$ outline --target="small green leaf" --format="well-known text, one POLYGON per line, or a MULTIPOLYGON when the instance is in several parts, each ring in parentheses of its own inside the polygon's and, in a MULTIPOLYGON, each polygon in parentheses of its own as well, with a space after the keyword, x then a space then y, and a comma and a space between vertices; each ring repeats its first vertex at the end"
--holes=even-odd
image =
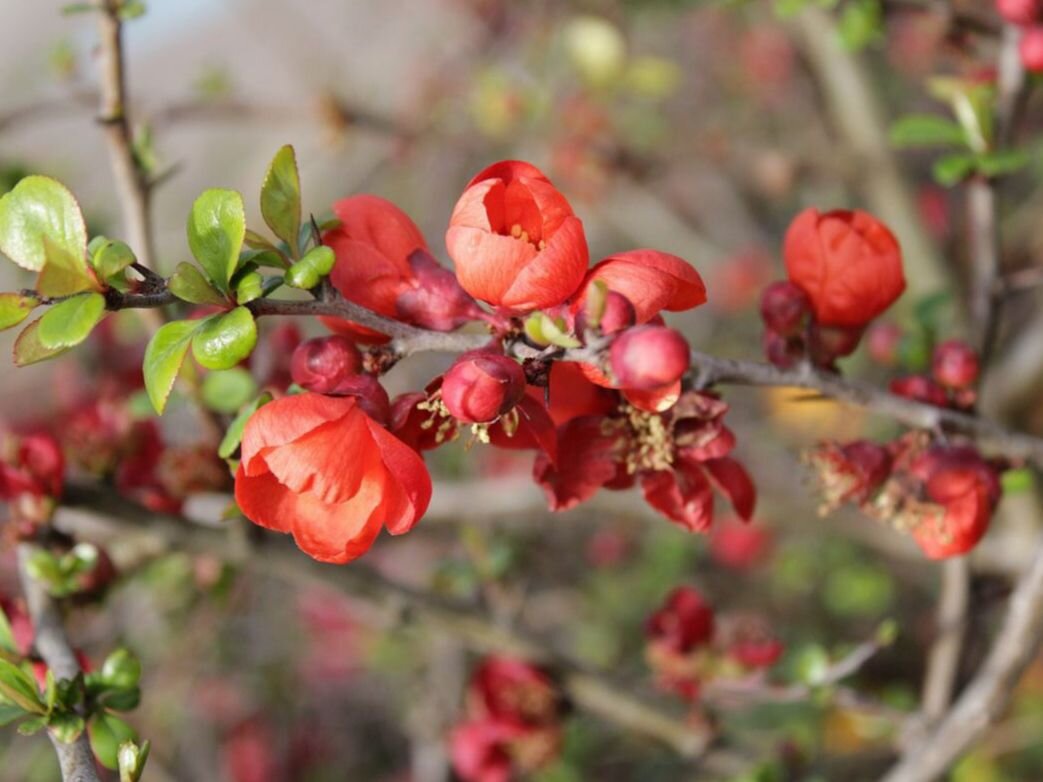
POLYGON ((146 349, 143 364, 143 372, 146 389, 153 406, 158 414, 162 414, 177 375, 194 335, 206 321, 175 321, 164 325, 154 334, 146 349))
POLYGON ((18 650, 9 621, 2 607, 0 607, 0 650, 11 653, 17 653, 18 650))
POLYGON ((218 448, 218 454, 220 458, 229 459, 239 446, 246 425, 249 419, 258 409, 272 400, 272 395, 266 392, 241 410, 228 428, 218 448))
POLYGON ((40 697, 35 683, 32 678, 19 667, 8 661, 0 658, 0 694, 10 702, 31 713, 42 714, 46 713, 46 708, 40 697))
POLYGON ((20 323, 39 305, 39 299, 33 296, 27 296, 16 293, 0 293, 0 331, 11 328, 20 323))
POLYGON ((288 144, 278 150, 270 165, 262 186, 260 200, 262 216, 275 235, 287 243, 292 257, 297 257, 298 253, 296 242, 301 221, 301 198, 299 174, 293 147, 288 144))
POLYGON ((72 15, 81 13, 97 11, 99 10, 99 6, 94 3, 86 2, 67 3, 60 10, 61 15, 72 15))
POLYGON ((20 723, 17 730, 20 735, 26 736, 30 736, 34 735, 47 726, 47 721, 45 716, 37 716, 26 720, 20 723))
POLYGON ((335 255, 332 249, 326 246, 319 246, 312 249, 299 261, 291 266, 285 276, 285 282, 288 286, 306 290, 314 287, 319 284, 321 278, 329 274, 332 269, 336 259, 335 255))
POLYGON ((38 328, 42 319, 37 319, 25 327, 16 339, 13 348, 13 358, 16 366, 22 367, 41 362, 57 356, 67 351, 69 348, 48 348, 41 343, 38 336, 38 328))
POLYGON ((45 348, 58 349, 73 347, 84 341, 105 314, 105 297, 97 292, 79 294, 53 305, 39 320, 38 335, 39 341, 45 348))
POLYGON ((120 777, 120 782, 139 782, 149 755, 150 747, 150 742, 146 740, 139 745, 131 741, 126 741, 120 744, 118 751, 118 762, 120 777))
POLYGON ((45 264, 37 279, 36 290, 45 296, 60 297, 75 294, 88 289, 101 290, 96 280, 89 271, 84 257, 68 254, 52 241, 51 237, 45 236, 41 239, 45 255, 45 264))
POLYGON ((124 742, 137 740, 137 735, 133 728, 120 718, 105 712, 93 716, 88 724, 88 733, 92 750, 102 765, 112 770, 116 770, 118 766, 118 749, 124 742))
POLYGON ((130 247, 122 241, 106 239, 101 245, 92 251, 91 262, 99 277, 105 280, 118 274, 137 260, 130 247))
POLYGON ((59 712, 51 716, 47 722, 50 732, 61 742, 68 744, 77 740, 84 730, 85 725, 84 718, 74 712, 59 712))
POLYGON ((901 117, 890 128, 890 142, 897 147, 950 146, 965 147, 967 143, 963 128, 950 120, 935 115, 925 114, 915 114, 901 117))
POLYGON ((198 363, 205 368, 218 370, 231 368, 249 356, 256 344, 257 338, 256 324, 252 314, 245 306, 239 306, 224 314, 207 319, 192 340, 193 355, 198 363))
POLYGON ((118 688, 129 688, 137 686, 141 676, 141 664, 137 657, 127 649, 121 648, 110 653, 103 663, 100 673, 102 681, 110 686, 118 688))
POLYGON ((245 304, 263 296, 263 285, 264 279, 262 275, 256 272, 250 272, 241 277, 236 284, 236 301, 240 304, 245 304))
POLYGON ((195 304, 211 304, 220 305, 225 303, 226 299, 209 283, 207 279, 199 269, 190 263, 182 262, 176 268, 168 283, 168 287, 173 294, 184 301, 195 304))
POLYGON ((140 688, 135 686, 130 688, 107 689, 102 694, 98 696, 98 702, 106 708, 116 711, 125 712, 135 709, 139 705, 141 695, 140 688))
POLYGON ((239 367, 234 367, 228 370, 209 372, 202 382, 201 392, 202 400, 210 409, 223 414, 233 414, 257 394, 257 384, 249 372, 239 367))
POLYGON ((0 698, 0 727, 5 726, 18 719, 25 716, 26 712, 19 707, 12 704, 5 703, 0 698))
POLYGON ((838 30, 842 44, 848 49, 854 51, 860 50, 882 38, 884 33, 883 22, 883 11, 880 0, 850 0, 844 7, 839 20, 838 30))
POLYGON ((1032 489, 1034 485, 1034 479, 1032 470, 1028 468, 1018 468, 1005 471, 1001 476, 1001 483, 1004 494, 1010 494, 1023 493, 1032 489))
POLYGON ((228 284, 238 265, 240 252, 245 236, 245 210, 241 195, 235 191, 222 189, 211 189, 206 191, 194 202, 187 228, 189 246, 195 258, 206 272, 211 282, 222 292, 227 292, 228 284))
POLYGON ((48 259, 44 243, 45 236, 54 245, 54 254, 64 254, 84 265, 87 232, 82 212, 71 192, 63 185, 52 178, 34 175, 25 177, 9 192, 0 199, 0 250, 19 266, 32 271, 41 271, 48 259))
POLYGON ((264 236, 250 229, 246 229, 244 236, 244 243, 249 247, 255 250, 262 251, 279 252, 278 248, 264 236))
POLYGON ((978 157, 978 169, 985 175, 989 177, 997 177, 1017 172, 1026 166, 1031 160, 1031 155, 1023 150, 1002 150, 983 154, 978 157))
POLYGON ((805 684, 815 687, 823 681, 829 669, 830 661, 828 653, 819 645, 814 644, 803 647, 798 653, 794 663, 796 677, 805 684))
POLYGON ((952 186, 958 183, 974 172, 977 161, 974 155, 962 153, 945 155, 934 163, 933 170, 933 176, 938 183, 944 186, 952 186))
POLYGON ((119 15, 122 21, 129 21, 143 16, 146 12, 146 4, 141 0, 124 0, 119 8, 119 15))

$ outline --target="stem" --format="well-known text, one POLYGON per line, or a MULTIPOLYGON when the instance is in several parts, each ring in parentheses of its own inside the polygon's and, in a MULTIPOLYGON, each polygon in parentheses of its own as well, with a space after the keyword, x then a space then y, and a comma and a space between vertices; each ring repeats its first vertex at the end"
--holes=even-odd
MULTIPOLYGON (((19 576, 34 631, 34 647, 57 679, 74 680, 82 671, 66 636, 59 607, 46 591, 43 585, 29 574, 27 564, 34 551, 33 545, 22 543, 18 547, 19 576)), ((100 782, 87 735, 85 730, 73 743, 64 743, 48 731, 48 735, 55 750, 64 782, 100 782)))

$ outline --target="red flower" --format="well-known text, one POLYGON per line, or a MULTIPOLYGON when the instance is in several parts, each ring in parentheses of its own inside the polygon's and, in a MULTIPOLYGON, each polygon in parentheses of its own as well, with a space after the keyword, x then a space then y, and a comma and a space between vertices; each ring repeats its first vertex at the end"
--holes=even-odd
POLYGON ((935 380, 943 386, 954 389, 962 389, 972 387, 977 380, 979 373, 979 359, 975 350, 969 345, 959 340, 948 340, 939 344, 934 351, 932 361, 932 373, 935 380))
POLYGON ((245 516, 258 525, 292 535, 300 548, 317 560, 340 563, 354 559, 368 550, 384 525, 393 535, 409 531, 426 510, 431 494, 431 480, 419 455, 368 416, 354 397, 330 397, 307 393, 270 402, 251 417, 243 433, 241 462, 236 477, 235 498, 245 516))
POLYGON ((890 306, 905 289, 901 252, 897 241, 885 225, 869 214, 861 211, 835 211, 823 213, 809 207, 794 220, 785 236, 784 259, 790 280, 802 288, 809 297, 817 322, 829 326, 858 327, 866 325, 890 306))
POLYGON ((362 367, 362 356, 353 342, 341 334, 310 339, 299 344, 293 352, 291 362, 291 375, 293 382, 307 390, 323 393, 335 392, 338 385, 347 377, 358 374, 362 367))
POLYGON ((581 223, 564 197, 537 168, 521 161, 503 161, 486 168, 472 179, 454 208, 446 236, 447 248, 461 286, 475 298, 510 311, 523 312, 554 306, 566 300, 579 286, 588 263, 588 250, 581 223))
POLYGON ((946 389, 930 378, 922 375, 911 375, 896 378, 890 382, 889 387, 891 393, 917 401, 941 407, 947 407, 950 401, 946 389))
POLYGON ((1000 15, 1013 24, 1021 26, 1029 26, 1039 19, 1043 11, 1040 0, 996 0, 996 10, 1000 15))
POLYGON ((640 249, 612 255, 596 264, 587 274, 579 290, 579 295, 572 305, 574 313, 581 307, 585 299, 588 286, 595 281, 602 281, 609 290, 624 295, 633 305, 637 324, 646 323, 662 311, 683 311, 699 306, 707 301, 706 288, 698 272, 686 261, 676 256, 654 250, 640 249))
POLYGON ((867 440, 859 440, 842 445, 835 443, 823 443, 806 457, 816 469, 823 498, 823 505, 826 510, 838 507, 841 503, 849 501, 860 504, 866 502, 883 484, 891 474, 893 459, 887 448, 867 440))
POLYGON ((450 737, 450 751, 453 769, 462 782, 510 782, 513 776, 511 756, 509 752, 510 743, 524 735, 525 728, 504 720, 486 719, 475 719, 455 726, 450 737))
POLYGON ((1043 25, 1036 24, 1023 29, 1019 43, 1019 53, 1024 68, 1031 73, 1038 73, 1043 72, 1043 25))
POLYGON ((64 460, 60 445, 55 438, 48 434, 41 433, 24 436, 16 444, 12 458, 0 464, 0 500, 12 500, 22 495, 57 498, 61 495, 63 483, 64 460))
POLYGON ((723 566, 736 569, 747 569, 755 566, 764 560, 770 552, 773 542, 770 532, 761 526, 742 523, 732 520, 716 527, 709 540, 709 550, 714 561, 723 566))
POLYGON ((494 655, 486 658, 473 674, 471 682, 471 694, 479 712, 495 719, 506 720, 529 727, 535 727, 552 723, 560 716, 562 702, 558 691, 550 677, 541 669, 521 659, 494 655))
POLYGON ((557 433, 558 457, 556 461, 543 453, 538 455, 533 468, 533 478, 544 490, 550 510, 557 511, 570 509, 591 498, 598 490, 618 477, 623 467, 621 460, 622 444, 618 435, 610 429, 606 431, 603 418, 596 416, 584 416, 570 420, 559 428, 557 433))
POLYGON ((645 627, 645 634, 650 641, 675 653, 686 654, 696 648, 709 643, 714 633, 714 611, 697 590, 687 585, 675 589, 669 594, 660 608, 648 618, 645 627))

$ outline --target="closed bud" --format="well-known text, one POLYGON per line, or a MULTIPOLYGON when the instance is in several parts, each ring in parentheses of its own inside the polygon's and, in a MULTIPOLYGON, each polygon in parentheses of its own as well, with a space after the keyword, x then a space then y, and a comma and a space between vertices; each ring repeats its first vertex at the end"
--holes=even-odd
POLYGON ((804 344, 800 338, 786 338, 767 328, 762 336, 762 346, 765 356, 770 363, 781 369, 789 369, 796 365, 804 355, 804 344))
POLYGON ((442 387, 442 398, 446 407, 454 418, 466 423, 490 423, 512 409, 520 400, 525 392, 526 381, 524 372, 520 364, 504 355, 485 351, 477 351, 462 355, 444 376, 442 387))
POLYGON ((810 311, 810 302, 804 291, 796 285, 788 281, 776 281, 763 290, 760 305, 760 310, 762 318, 769 329, 784 337, 797 336, 802 329, 806 317, 810 311))
POLYGON ((1019 44, 1019 52, 1022 63, 1026 70, 1033 73, 1043 72, 1043 25, 1034 25, 1023 30, 1019 44))
POLYGON ((669 328, 657 326, 642 326, 624 331, 615 339, 610 350, 610 363, 612 371, 621 389, 651 390, 666 386, 680 379, 690 366, 690 350, 687 342, 679 332, 669 328))
POLYGON ((996 11, 1012 24, 1024 26, 1031 25, 1040 17, 1042 8, 1040 0, 996 0, 996 11))
POLYGON ((575 331, 577 335, 581 335, 588 329, 598 329, 604 334, 613 334, 635 325, 636 321, 636 310, 632 302, 623 294, 608 289, 598 290, 604 284, 596 280, 587 288, 587 294, 582 307, 576 315, 575 331), (597 295, 593 292, 598 291, 597 295))
POLYGON ((827 366, 837 359, 850 355, 857 348, 863 333, 863 329, 859 327, 829 327, 816 324, 812 329, 809 338, 809 349, 813 363, 818 365, 827 366))
POLYGON ((979 373, 979 360, 976 351, 963 341, 957 340, 948 340, 939 344, 935 349, 932 362, 932 373, 935 380, 942 385, 952 389, 964 389, 973 386, 977 380, 979 373))
POLYGON ((359 372, 362 364, 362 357, 354 343, 346 337, 337 335, 310 339, 301 343, 294 351, 291 362, 291 373, 293 381, 305 389, 319 393, 332 393, 344 379, 359 372))
POLYGON ((932 379, 922 375, 913 375, 894 379, 890 385, 890 392, 917 401, 942 407, 948 406, 949 400, 946 390, 932 379))

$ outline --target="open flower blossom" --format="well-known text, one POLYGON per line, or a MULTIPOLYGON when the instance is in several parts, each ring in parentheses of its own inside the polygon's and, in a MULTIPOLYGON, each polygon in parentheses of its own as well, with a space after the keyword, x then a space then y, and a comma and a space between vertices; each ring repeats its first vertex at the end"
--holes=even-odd
POLYGON ((301 550, 318 560, 343 564, 368 550, 383 527, 395 535, 405 533, 422 517, 431 497, 431 480, 420 456, 367 414, 354 396, 332 397, 306 393, 279 399, 260 408, 249 420, 243 433, 241 462, 236 476, 235 497, 242 512, 254 523, 272 530, 292 534, 301 550))
POLYGON ((455 265, 456 275, 464 290, 477 299, 511 312, 522 313, 559 305, 575 292, 586 272, 589 256, 582 225, 565 198, 538 169, 527 163, 509 160, 490 165, 471 180, 452 212, 446 238, 448 252, 455 265))
MULTIPOLYGON (((413 221, 393 203, 377 196, 362 194, 342 199, 334 204, 333 211, 341 225, 324 233, 323 242, 335 252, 336 259, 329 280, 344 298, 384 316, 429 329, 449 331, 480 315, 477 305, 460 287, 452 273, 438 265, 429 253, 425 239, 413 221)), ((384 336, 372 330, 338 318, 324 317, 323 322, 336 332, 367 342, 382 341, 384 336)))
POLYGON ((901 250, 896 239, 886 226, 870 214, 858 210, 821 212, 810 207, 798 215, 788 229, 784 244, 784 259, 789 279, 807 293, 816 321, 824 326, 863 327, 887 309, 905 289, 901 250))

